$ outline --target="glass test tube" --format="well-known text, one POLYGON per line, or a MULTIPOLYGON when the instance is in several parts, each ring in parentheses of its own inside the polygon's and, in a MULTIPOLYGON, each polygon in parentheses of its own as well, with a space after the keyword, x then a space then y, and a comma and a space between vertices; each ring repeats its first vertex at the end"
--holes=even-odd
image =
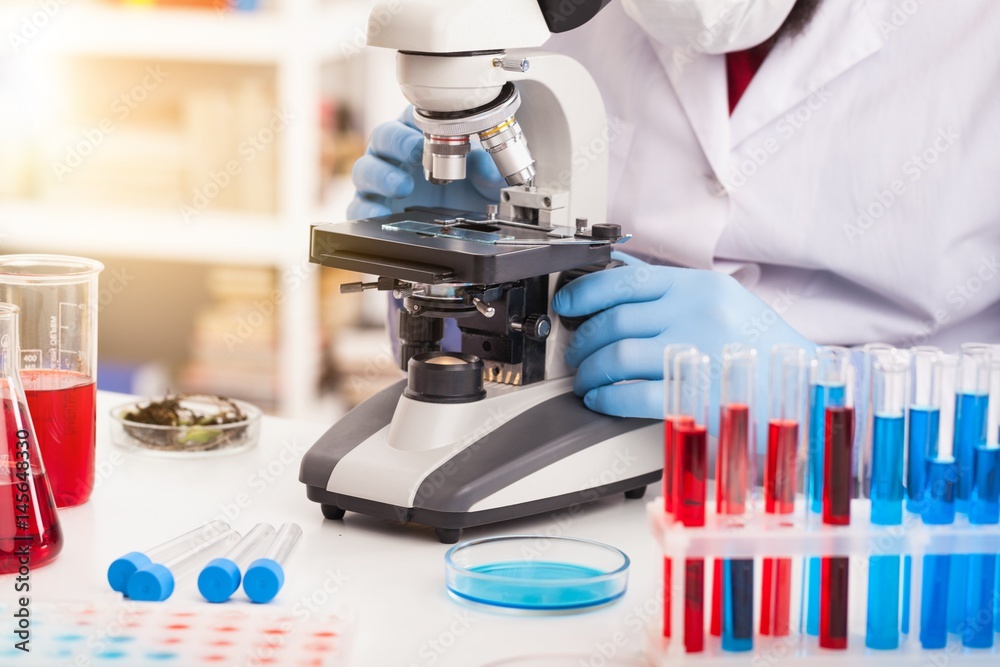
MULTIPOLYGON (((956 383, 959 360, 957 355, 942 354, 934 361, 933 380, 936 390, 933 401, 939 412, 938 439, 934 455, 929 461, 923 522, 930 525, 944 525, 953 523, 955 518, 954 487, 957 476, 953 454, 956 383)), ((943 649, 947 642, 948 591, 952 556, 946 555, 926 555, 923 560, 920 619, 920 642, 924 649, 943 649)))
POLYGON ((274 540, 276 530, 271 525, 260 522, 222 557, 214 559, 203 568, 198 578, 198 589, 208 602, 220 603, 228 600, 239 587, 242 579, 241 572, 248 564, 261 557, 274 540))
POLYGON ((248 597, 255 603, 266 603, 275 597, 282 587, 284 582, 284 566, 302 534, 301 527, 294 523, 286 523, 281 526, 273 542, 263 557, 253 561, 247 569, 243 579, 243 588, 248 597))
MULTIPOLYGON (((993 348, 990 367, 988 401, 986 423, 986 440, 974 449, 974 477, 970 503, 969 522, 978 525, 997 524, 1000 520, 1000 446, 997 433, 1000 420, 1000 357, 998 348, 993 348)), ((973 554, 968 557, 968 573, 966 605, 964 618, 959 628, 964 646, 971 648, 991 648, 994 642, 995 609, 997 573, 997 554, 973 554)))
POLYGON ((676 374, 676 369, 674 361, 678 355, 698 351, 695 346, 684 344, 666 345, 664 352, 665 407, 664 412, 664 467, 663 480, 664 508, 667 513, 673 513, 675 498, 673 487, 673 466, 676 457, 674 452, 673 427, 677 422, 690 423, 690 417, 680 414, 680 408, 678 388, 679 384, 676 374))
POLYGON ((855 430, 855 450, 857 454, 857 472, 855 477, 859 485, 858 492, 859 497, 870 497, 870 489, 873 461, 873 428, 874 416, 871 411, 871 400, 874 378, 874 365, 882 356, 902 353, 893 346, 885 343, 870 343, 863 346, 862 351, 861 366, 859 370, 860 380, 859 384, 862 400, 855 403, 855 417, 857 426, 855 430))
POLYGON ((130 577, 127 587, 128 598, 141 601, 162 601, 168 599, 173 593, 176 580, 196 571, 210 556, 237 543, 241 535, 232 529, 195 544, 187 550, 162 563, 155 563, 138 570, 130 577))
MULTIPOLYGON (((690 422, 678 423, 675 430, 676 450, 674 488, 676 496, 675 519, 686 527, 703 527, 705 523, 705 512, 707 469, 707 433, 710 385, 709 358, 697 351, 690 351, 677 356, 675 360, 677 372, 679 399, 679 413, 691 418, 690 422)), ((691 653, 704 651, 704 559, 686 559, 683 625, 685 651, 691 653)))
MULTIPOLYGON (((985 444, 991 349, 989 345, 978 343, 963 343, 961 349, 956 391, 955 409, 954 454, 957 473, 955 488, 955 508, 957 512, 967 515, 971 508, 972 490, 974 483, 976 450, 985 444)), ((966 620, 969 556, 965 554, 957 554, 952 557, 949 583, 948 620, 949 632, 966 635, 966 620)))
MULTIPOLYGON (((889 526, 902 525, 903 495, 903 473, 907 362, 902 353, 881 353, 871 367, 871 399, 868 413, 872 418, 871 482, 870 491, 872 524, 889 526)), ((877 649, 897 649, 899 644, 900 618, 900 556, 896 555, 871 556, 869 563, 866 647, 877 649)))
MULTIPOLYGON (((720 428, 716 461, 716 508, 719 515, 742 515, 752 510, 752 493, 754 474, 755 445, 754 394, 756 386, 757 350, 738 344, 723 347, 720 395, 720 428)), ((722 636, 721 647, 728 651, 750 651, 753 646, 753 559, 716 559, 714 563, 711 628, 712 634, 722 636)))
MULTIPOLYGON (((816 357, 811 365, 808 451, 806 491, 809 513, 818 514, 823 513, 826 452, 826 429, 827 407, 844 406, 848 383, 848 370, 851 366, 851 351, 843 347, 823 346, 816 349, 816 357)), ((806 569, 807 582, 806 611, 806 632, 814 636, 820 635, 820 608, 821 560, 817 557, 807 558, 806 569)))
MULTIPOLYGON (((805 435, 805 429, 801 427, 806 421, 806 354, 800 346, 778 345, 771 348, 770 387, 768 440, 764 478, 764 507, 767 514, 786 515, 794 513, 797 473, 796 468, 800 443, 805 435)), ((791 558, 764 558, 762 566, 762 584, 760 634, 776 637, 788 636, 790 632, 791 588, 792 562, 791 558)))
MULTIPOLYGON (((842 378, 845 389, 842 401, 836 403, 831 400, 827 403, 825 414, 823 505, 822 519, 825 525, 848 525, 850 521, 853 470, 852 459, 854 440, 854 370, 848 357, 836 370, 838 374, 827 379, 835 383, 842 378)), ((846 649, 848 628, 848 589, 849 559, 844 557, 823 557, 821 564, 821 583, 819 645, 823 648, 834 649, 846 649)))
POLYGON ((231 530, 230 525, 221 519, 203 525, 143 552, 130 552, 112 562, 107 571, 107 579, 112 589, 125 594, 129 578, 138 570, 160 562, 167 561, 201 543, 231 530))
MULTIPOLYGON (((673 487, 674 477, 674 465, 676 461, 676 451, 674 439, 674 428, 676 424, 691 424, 691 418, 680 414, 679 382, 674 361, 678 355, 697 351, 696 347, 686 344, 667 345, 664 351, 665 404, 664 409, 664 460, 663 483, 664 509, 667 514, 673 514, 676 497, 673 487)), ((673 576, 671 559, 665 557, 663 561, 663 572, 664 608, 662 634, 668 639, 671 635, 671 619, 670 606, 673 576)))
POLYGON ((910 374, 910 393, 908 415, 907 475, 906 488, 906 507, 908 511, 918 514, 923 513, 926 496, 926 483, 928 468, 928 460, 936 456, 940 412, 937 405, 938 388, 935 383, 934 361, 942 352, 939 348, 931 346, 918 346, 911 349, 910 374))

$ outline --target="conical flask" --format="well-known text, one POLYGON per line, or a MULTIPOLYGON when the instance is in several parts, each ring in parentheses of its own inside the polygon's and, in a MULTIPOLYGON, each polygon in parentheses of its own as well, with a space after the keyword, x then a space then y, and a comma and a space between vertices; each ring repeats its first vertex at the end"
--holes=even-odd
POLYGON ((51 491, 40 454, 18 371, 18 307, 0 302, 0 395, 3 417, 0 428, 4 449, 0 459, 0 574, 18 573, 47 564, 57 556, 62 547, 62 536, 51 491))

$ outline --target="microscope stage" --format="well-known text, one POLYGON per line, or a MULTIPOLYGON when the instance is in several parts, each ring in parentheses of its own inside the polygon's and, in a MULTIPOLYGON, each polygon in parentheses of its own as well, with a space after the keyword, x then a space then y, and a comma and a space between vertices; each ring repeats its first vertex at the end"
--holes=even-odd
POLYGON ((533 229, 527 224, 487 220, 482 216, 452 210, 415 208, 399 214, 342 223, 315 225, 311 232, 311 261, 320 265, 424 284, 455 283, 496 285, 610 261, 611 244, 606 240, 588 240, 566 235, 555 236, 546 228, 533 229))

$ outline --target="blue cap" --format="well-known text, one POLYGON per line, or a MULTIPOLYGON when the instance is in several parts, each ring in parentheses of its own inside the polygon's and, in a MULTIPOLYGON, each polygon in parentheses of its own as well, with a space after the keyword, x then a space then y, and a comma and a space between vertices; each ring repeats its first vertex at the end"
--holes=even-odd
POLYGON ((266 603, 273 599, 284 585, 284 573, 280 564, 271 559, 262 558, 255 561, 248 567, 243 579, 243 588, 248 597, 255 603, 266 603))
POLYGON ((170 597, 174 589, 174 577, 168 568, 159 564, 153 564, 135 572, 129 580, 127 590, 128 596, 134 600, 143 601, 163 601, 170 597))
POLYGON ((241 580, 241 575, 238 566, 231 560, 227 558, 216 558, 209 562, 203 569, 198 578, 198 588, 204 598, 210 602, 219 603, 228 600, 239 587, 241 580))
POLYGON ((118 592, 126 593, 128 582, 132 575, 138 570, 152 565, 152 561, 144 554, 140 552, 131 552, 112 562, 108 569, 107 575, 108 581, 112 589, 118 592))

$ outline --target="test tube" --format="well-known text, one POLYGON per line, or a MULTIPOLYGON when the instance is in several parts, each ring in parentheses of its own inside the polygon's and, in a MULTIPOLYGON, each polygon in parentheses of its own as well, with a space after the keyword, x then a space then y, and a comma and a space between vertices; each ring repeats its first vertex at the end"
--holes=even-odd
MULTIPOLYGON (((723 347, 720 395, 720 426, 716 464, 716 506, 718 515, 742 515, 751 510, 755 452, 754 393, 756 385, 757 350, 738 344, 723 347)), ((712 617, 710 626, 714 635, 722 634, 722 649, 729 651, 750 651, 753 646, 753 559, 716 559, 714 563, 712 617)))
POLYGON ((673 465, 676 458, 674 450, 673 431, 676 423, 690 423, 690 417, 680 413, 679 382, 676 375, 677 371, 674 361, 680 354, 696 352, 698 348, 687 344, 675 344, 666 346, 664 353, 664 377, 666 389, 665 396, 665 441, 664 475, 663 479, 665 511, 669 514, 674 512, 675 494, 673 488, 673 465))
MULTIPOLYGON (((1000 427, 1000 356, 994 348, 990 366, 989 399, 987 410, 986 441, 975 448, 974 477, 969 515, 969 523, 977 525, 997 524, 1000 520, 1000 444, 998 438, 1000 427)), ((968 557, 968 588, 964 624, 960 627, 963 644, 969 648, 990 648, 994 645, 995 599, 997 564, 996 554, 973 554, 968 557)))
POLYGON ((162 601, 168 599, 173 593, 177 579, 195 571, 212 554, 224 548, 228 548, 240 540, 240 534, 233 530, 229 530, 192 546, 187 550, 162 563, 154 563, 138 570, 130 577, 127 588, 127 594, 130 599, 141 601, 162 601))
POLYGON ((294 523, 286 523, 281 526, 273 542, 266 552, 265 556, 252 562, 247 569, 243 579, 243 588, 248 597, 255 603, 266 603, 273 599, 282 588, 284 581, 284 566, 302 534, 301 527, 294 523))
MULTIPOLYGON (((975 472, 975 451, 986 442, 986 426, 991 358, 991 346, 980 343, 966 343, 961 345, 960 358, 956 389, 954 439, 954 454, 957 472, 957 480, 955 486, 955 510, 966 515, 970 511, 975 472)), ((948 621, 949 632, 965 635, 967 599, 969 558, 968 554, 957 554, 952 556, 949 582, 948 621)))
MULTIPOLYGON (((842 399, 838 402, 830 398, 826 406, 825 415, 823 503, 822 522, 828 525, 849 525, 852 493, 851 485, 853 473, 852 456, 854 441, 854 369, 848 358, 841 358, 839 366, 831 366, 827 368, 834 373, 826 378, 831 383, 842 383, 845 388, 842 399)), ((849 559, 845 557, 823 557, 821 564, 821 584, 819 646, 828 649, 846 649, 848 624, 849 559)))
POLYGON ((201 543, 231 530, 229 524, 221 520, 217 520, 205 524, 161 544, 141 552, 130 552, 113 561, 107 570, 107 579, 112 589, 125 594, 130 577, 139 569, 147 567, 157 562, 167 561, 201 543))
MULTIPOLYGON (((677 423, 690 424, 691 418, 680 413, 679 385, 674 361, 677 356, 683 353, 694 352, 698 349, 685 343, 665 346, 664 356, 665 405, 664 410, 664 460, 663 483, 664 509, 667 514, 673 514, 676 497, 673 489, 674 475, 674 466, 676 459, 674 436, 674 428, 677 423)), ((672 562, 670 558, 663 558, 664 593, 663 636, 667 638, 671 637, 671 616, 669 612, 671 600, 672 580, 672 562)))
MULTIPOLYGON (((705 512, 707 469, 707 431, 710 387, 709 358, 697 351, 690 351, 678 355, 675 360, 677 372, 680 413, 691 418, 690 422, 678 423, 675 430, 676 458, 674 470, 674 488, 677 500, 675 507, 675 519, 686 527, 703 527, 705 523, 705 512)), ((689 653, 702 652, 704 647, 704 559, 686 559, 683 629, 685 651, 689 653)))
MULTIPOLYGON (((903 472, 907 363, 901 354, 895 352, 881 353, 871 367, 871 399, 868 414, 872 417, 871 452, 871 524, 893 526, 902 524, 903 496, 903 472)), ((869 566, 866 647, 876 649, 897 649, 899 644, 900 592, 900 555, 884 555, 870 557, 869 566)))
POLYGON ((241 569, 263 554, 265 549, 273 542, 275 530, 270 524, 259 523, 249 532, 224 556, 210 561, 202 570, 198 578, 198 589, 208 602, 220 603, 228 600, 241 584, 241 569))
MULTIPOLYGON (((955 482, 957 478, 955 460, 953 456, 956 378, 960 360, 957 355, 941 354, 934 360, 933 383, 936 388, 934 403, 940 413, 937 444, 934 455, 928 462, 928 474, 926 482, 926 500, 922 521, 929 525, 945 525, 953 523, 955 518, 955 482)), ((920 640, 923 649, 941 649, 946 646, 948 633, 948 597, 951 562, 951 555, 925 555, 923 562, 923 571, 921 591, 920 640)))
MULTIPOLYGON (((806 383, 806 353, 801 347, 792 345, 776 345, 771 350, 768 440, 764 478, 764 505, 766 514, 786 515, 794 513, 797 473, 796 468, 800 443, 806 432, 801 426, 805 423, 806 383)), ((789 636, 790 630, 792 560, 788 558, 764 558, 762 566, 762 585, 760 631, 762 635, 778 637, 789 636)))
POLYGON ((908 511, 918 514, 923 513, 926 496, 926 485, 928 460, 936 455, 940 412, 936 404, 938 388, 934 382, 934 361, 942 353, 939 348, 931 346, 918 346, 911 349, 910 380, 911 387, 908 414, 908 428, 906 500, 906 507, 908 511))
MULTIPOLYGON (((816 357, 811 366, 808 453, 808 472, 806 486, 807 501, 810 513, 819 514, 823 513, 826 452, 826 430, 827 408, 831 406, 843 406, 847 389, 847 377, 852 352, 844 347, 822 346, 816 350, 816 357)), ((820 634, 820 614, 821 560, 816 556, 807 559, 807 590, 806 629, 808 634, 816 636, 820 634)))
POLYGON ((874 416, 871 411, 871 400, 874 378, 874 365, 883 355, 900 354, 893 345, 882 343, 870 343, 863 346, 859 372, 860 380, 859 384, 862 400, 855 404, 855 418, 857 426, 855 430, 855 450, 857 454, 857 471, 856 478, 859 484, 858 495, 862 497, 870 497, 870 489, 873 461, 873 436, 874 416))

